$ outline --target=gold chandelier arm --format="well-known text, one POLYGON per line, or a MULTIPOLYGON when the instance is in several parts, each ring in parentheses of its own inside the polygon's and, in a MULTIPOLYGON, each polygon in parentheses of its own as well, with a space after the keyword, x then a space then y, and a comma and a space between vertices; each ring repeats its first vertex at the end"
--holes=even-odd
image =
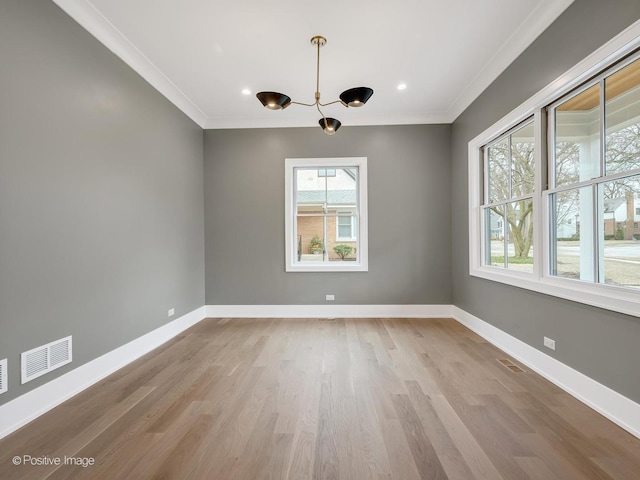
POLYGON ((324 104, 320 103, 318 104, 323 107, 338 103, 342 104, 343 106, 348 107, 342 100, 338 100, 324 104))
POLYGON ((314 103, 309 104, 293 101, 291 101, 290 104, 292 104, 304 106, 309 106, 311 107, 317 105, 314 103))
POLYGON ((316 106, 319 112, 322 115, 324 122, 325 127, 327 125, 326 118, 323 112, 321 111, 319 103, 316 103, 316 106))

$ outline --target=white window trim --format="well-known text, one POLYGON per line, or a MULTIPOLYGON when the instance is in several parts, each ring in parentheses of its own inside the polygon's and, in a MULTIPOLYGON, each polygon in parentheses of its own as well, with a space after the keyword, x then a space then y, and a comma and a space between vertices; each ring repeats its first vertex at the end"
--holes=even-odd
POLYGON ((344 157, 340 158, 285 158, 285 272, 359 272, 368 271, 368 214, 367 191, 367 157, 344 157), (358 189, 359 229, 358 261, 351 262, 330 262, 324 263, 317 262, 301 263, 297 262, 297 247, 295 195, 294 188, 295 183, 294 170, 298 167, 309 168, 358 167, 358 189))
POLYGON ((542 180, 546 167, 542 162, 542 152, 546 135, 546 117, 543 113, 543 109, 573 89, 640 47, 640 19, 589 56, 469 142, 468 148, 469 226, 469 272, 471 276, 482 278, 634 316, 640 317, 640 292, 631 289, 567 279, 550 275, 548 263, 550 230, 548 222, 548 193, 542 193, 542 180), (483 188, 483 146, 532 116, 534 120, 536 151, 536 179, 534 199, 534 244, 535 252, 533 273, 522 272, 482 265, 482 256, 484 249, 484 223, 482 218, 483 188))

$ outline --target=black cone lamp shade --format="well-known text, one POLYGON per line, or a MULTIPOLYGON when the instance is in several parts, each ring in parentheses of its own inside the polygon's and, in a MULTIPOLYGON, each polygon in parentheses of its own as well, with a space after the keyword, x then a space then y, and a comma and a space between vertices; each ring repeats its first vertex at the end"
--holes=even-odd
POLYGON ((340 121, 334 118, 327 117, 319 120, 319 123, 323 130, 326 134, 331 135, 335 134, 341 125, 340 121))
POLYGON ((340 100, 350 107, 359 107, 364 105, 369 99, 373 94, 373 89, 366 87, 356 87, 347 90, 343 92, 340 96, 340 100))
POLYGON ((286 108, 291 102, 291 98, 287 95, 276 92, 260 92, 255 95, 260 101, 266 109, 275 110, 280 110, 286 108))
POLYGON ((325 116, 322 108, 335 104, 339 104, 345 107, 360 107, 367 103, 373 94, 373 89, 366 87, 357 87, 346 90, 340 95, 339 100, 331 101, 327 103, 321 103, 320 84, 320 49, 327 44, 327 39, 319 34, 311 38, 310 43, 317 50, 316 63, 316 87, 314 96, 315 100, 313 103, 302 103, 297 101, 293 101, 289 96, 277 92, 265 91, 257 93, 256 96, 265 108, 272 110, 282 110, 293 104, 317 109, 322 117, 319 121, 319 123, 325 133, 329 135, 334 135, 341 126, 341 122, 337 119, 325 116))

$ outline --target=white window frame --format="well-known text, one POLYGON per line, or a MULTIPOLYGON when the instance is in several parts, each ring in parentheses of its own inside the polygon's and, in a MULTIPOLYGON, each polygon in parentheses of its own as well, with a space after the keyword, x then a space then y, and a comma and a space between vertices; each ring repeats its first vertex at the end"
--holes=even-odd
POLYGON ((367 191, 367 157, 342 157, 338 158, 285 158, 285 272, 363 272, 368 271, 368 214, 367 191), (298 262, 297 254, 296 190, 294 168, 318 169, 347 168, 350 167, 358 167, 357 194, 358 204, 357 204, 359 224, 357 228, 358 234, 358 256, 357 261, 341 262, 298 262))
POLYGON ((469 228, 469 271, 470 275, 626 314, 640 317, 640 292, 633 289, 599 283, 591 283, 554 276, 550 274, 549 262, 550 252, 549 197, 547 189, 547 165, 543 163, 543 152, 546 148, 547 126, 545 108, 640 47, 640 19, 595 52, 469 142, 468 146, 469 228), (535 162, 536 174, 533 212, 535 257, 533 273, 517 271, 483 265, 484 241, 484 221, 482 214, 484 180, 483 163, 483 147, 532 116, 534 120, 535 140, 535 162))

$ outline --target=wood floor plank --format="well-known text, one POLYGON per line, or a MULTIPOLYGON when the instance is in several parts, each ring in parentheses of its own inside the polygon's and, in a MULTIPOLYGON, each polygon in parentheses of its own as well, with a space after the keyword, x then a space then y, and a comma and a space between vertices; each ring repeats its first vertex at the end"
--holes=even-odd
POLYGON ((394 403, 402 427, 414 460, 420 474, 421 479, 426 480, 443 480, 448 478, 428 436, 425 432, 417 414, 408 396, 399 394, 394 396, 394 403))
POLYGON ((452 480, 640 480, 640 441, 529 369, 517 374, 497 361, 503 359, 519 363, 452 319, 282 319, 216 318, 203 321, 0 441, 0 479, 5 480, 110 480, 114 479, 221 480, 383 480, 447 479, 452 480), (95 465, 13 465, 13 456, 93 458, 95 465))

